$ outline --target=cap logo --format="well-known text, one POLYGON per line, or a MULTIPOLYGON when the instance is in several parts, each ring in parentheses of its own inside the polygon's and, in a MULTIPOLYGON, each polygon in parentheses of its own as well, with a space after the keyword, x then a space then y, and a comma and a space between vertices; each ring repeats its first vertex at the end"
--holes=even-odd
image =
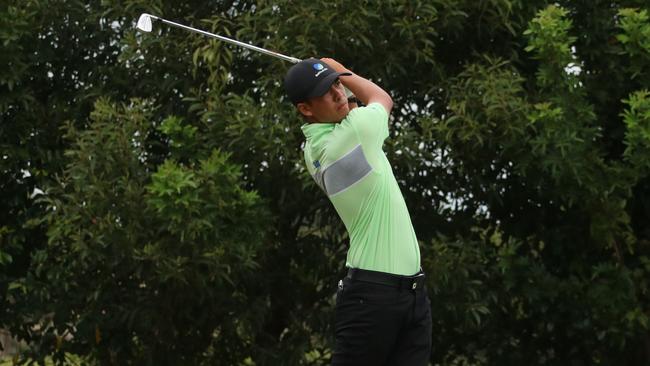
POLYGON ((324 65, 320 63, 317 63, 312 65, 312 66, 317 72, 315 75, 315 77, 319 77, 321 73, 326 72, 324 71, 328 70, 324 65))
POLYGON ((315 77, 317 77, 324 72, 328 70, 329 69, 325 68, 321 70, 315 74, 315 77))

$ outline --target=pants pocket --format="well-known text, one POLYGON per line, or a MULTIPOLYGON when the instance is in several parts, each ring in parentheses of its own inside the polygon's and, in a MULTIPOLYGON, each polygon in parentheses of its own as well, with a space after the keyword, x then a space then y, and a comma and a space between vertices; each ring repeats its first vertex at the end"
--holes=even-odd
POLYGON ((345 296, 341 296, 347 302, 353 302, 363 304, 369 304, 385 305, 397 303, 399 299, 400 290, 387 286, 372 283, 357 281, 344 284, 344 290, 345 296))

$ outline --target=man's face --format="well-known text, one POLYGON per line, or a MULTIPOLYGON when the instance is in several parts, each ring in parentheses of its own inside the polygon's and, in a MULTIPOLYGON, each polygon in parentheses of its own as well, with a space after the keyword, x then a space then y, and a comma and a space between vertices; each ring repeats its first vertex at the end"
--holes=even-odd
POLYGON ((306 102, 302 103, 298 103, 297 107, 301 113, 307 117, 310 121, 324 123, 339 122, 345 118, 349 112, 349 107, 347 101, 347 97, 345 93, 344 88, 339 79, 337 79, 323 96, 312 98, 306 102))

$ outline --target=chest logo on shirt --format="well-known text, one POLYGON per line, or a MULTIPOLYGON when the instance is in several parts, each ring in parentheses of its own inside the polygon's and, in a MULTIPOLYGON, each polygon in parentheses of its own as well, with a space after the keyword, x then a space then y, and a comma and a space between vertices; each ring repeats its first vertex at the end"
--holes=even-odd
POLYGON ((316 161, 313 161, 313 164, 315 168, 319 168, 321 165, 319 161, 318 160, 314 160, 316 161))

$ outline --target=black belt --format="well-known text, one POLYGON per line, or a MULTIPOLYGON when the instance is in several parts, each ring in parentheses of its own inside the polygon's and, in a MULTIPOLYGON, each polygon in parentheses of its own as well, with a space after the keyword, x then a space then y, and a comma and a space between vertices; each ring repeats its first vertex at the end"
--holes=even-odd
POLYGON ((350 268, 348 271, 347 277, 353 280, 373 283, 403 289, 408 289, 415 290, 424 288, 425 274, 421 271, 412 276, 405 276, 355 268, 350 268))

